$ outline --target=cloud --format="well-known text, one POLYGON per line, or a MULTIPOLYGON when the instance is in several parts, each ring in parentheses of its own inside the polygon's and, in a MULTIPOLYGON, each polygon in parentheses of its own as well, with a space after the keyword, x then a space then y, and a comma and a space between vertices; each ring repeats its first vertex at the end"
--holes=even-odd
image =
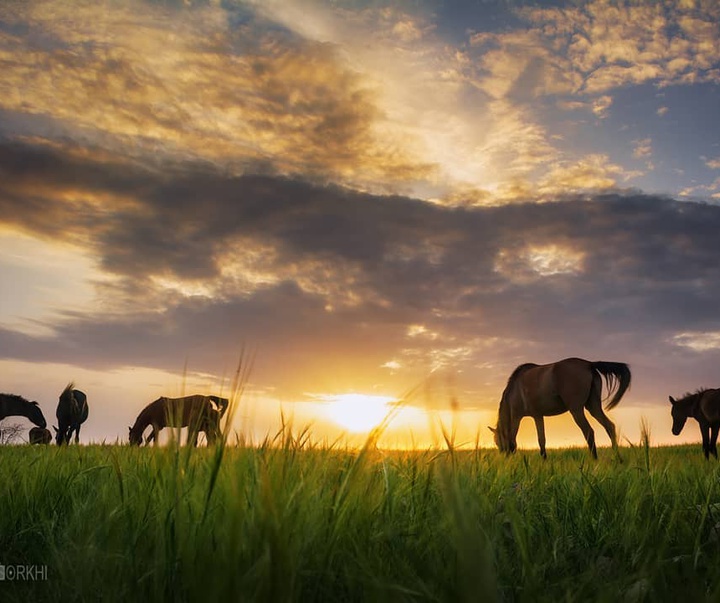
POLYGON ((704 159, 705 163, 705 165, 711 169, 720 169, 720 157, 709 159, 704 159))
POLYGON ((619 181, 625 182, 639 176, 641 172, 627 170, 617 164, 612 163, 607 155, 601 154, 591 154, 579 160, 573 161, 564 160, 555 162, 551 165, 546 174, 538 183, 536 195, 541 199, 550 199, 567 194, 590 190, 594 191, 617 188, 619 181))
POLYGON ((134 153, 140 160, 204 160, 238 173, 264 165, 276 173, 323 178, 369 187, 427 178, 435 168, 414 153, 402 134, 387 135, 382 126, 384 120, 374 87, 346 62, 336 46, 305 39, 279 29, 240 8, 244 21, 231 28, 233 11, 210 7, 179 9, 132 1, 109 10, 90 2, 71 6, 62 2, 34 2, 8 9, 9 24, 31 31, 30 35, 17 36, 12 27, 0 30, 0 55, 4 64, 0 108, 26 116, 23 134, 48 136, 59 131, 99 148, 134 153), (54 41, 37 45, 38 35, 54 41))
MULTIPOLYGON (((367 192, 404 194, 451 202, 471 189, 487 203, 521 200, 557 162, 571 162, 534 100, 549 95, 571 95, 558 103, 577 108, 579 102, 602 118, 607 115, 613 96, 582 90, 583 77, 548 39, 549 28, 471 35, 467 44, 451 43, 441 37, 433 14, 421 6, 400 8, 323 3, 306 0, 189 5, 130 2, 111 10, 92 2, 73 4, 50 0, 16 4, 5 10, 0 45, 5 74, 0 85, 0 108, 5 136, 46 139, 116 155, 163 169, 191 160, 238 175, 262 173, 339 184, 367 192)), ((592 163, 591 156, 572 159, 592 163)))
POLYGON ((649 138, 639 140, 635 140, 632 142, 636 145, 633 150, 633 157, 638 158, 647 158, 652 156, 652 140, 649 138))
POLYGON ((484 51, 477 84, 495 98, 505 98, 519 87, 528 95, 536 97, 558 94, 602 94, 623 86, 654 82, 661 86, 707 82, 720 82, 720 51, 716 43, 720 8, 714 3, 705 2, 687 5, 646 1, 627 3, 609 3, 602 0, 590 0, 571 7, 555 8, 519 7, 516 12, 531 28, 519 28, 499 33, 482 33, 473 35, 470 40, 473 46, 484 51))
POLYGON ((720 332, 715 331, 711 332, 702 332, 680 333, 672 337, 672 342, 679 346, 685 347, 697 352, 705 352, 720 349, 720 332))
POLYGON ((648 171, 653 171, 655 167, 651 159, 653 154, 652 141, 650 138, 634 140, 635 146, 633 150, 633 157, 639 159, 646 159, 645 164, 648 171))
POLYGON ((419 379, 430 370, 458 370, 462 387, 478 396, 487 370, 499 380, 520 361, 575 354, 628 359, 652 358, 675 349, 675 334, 717 331, 718 266, 720 214, 718 206, 631 193, 555 196, 555 203, 524 203, 485 207, 445 207, 402 196, 372 195, 336 186, 268 175, 236 176, 192 162, 167 171, 36 143, 6 143, 0 149, 0 217, 5 228, 20 229, 33 236, 80 245, 110 278, 95 285, 99 303, 92 309, 47 319, 45 335, 32 336, 5 329, 0 333, 0 348, 6 358, 43 360, 97 367, 138 365, 179 371, 188 355, 196 370, 217 373, 233 361, 243 340, 257 345, 263 359, 256 374, 259 382, 276 384, 285 397, 299 393, 310 379, 329 387, 406 387, 408 379, 419 379))
POLYGON ((607 117, 608 111, 613 102, 613 98, 608 95, 604 95, 594 100, 592 109, 596 116, 601 119, 607 117))

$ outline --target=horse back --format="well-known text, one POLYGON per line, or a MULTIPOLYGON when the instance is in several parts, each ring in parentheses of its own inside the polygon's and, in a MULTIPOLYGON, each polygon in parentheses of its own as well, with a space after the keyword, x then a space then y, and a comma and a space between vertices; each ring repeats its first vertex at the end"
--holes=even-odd
POLYGON ((206 396, 200 395, 192 395, 176 398, 160 398, 157 402, 162 402, 163 406, 162 410, 167 425, 175 427, 185 427, 190 423, 196 421, 201 417, 207 414, 209 410, 215 412, 213 406, 206 396))
POLYGON ((85 393, 80 390, 73 390, 73 396, 75 399, 77 406, 79 410, 79 416, 78 423, 83 423, 87 419, 89 410, 87 401, 87 397, 85 393))
POLYGON ((549 416, 561 414, 575 407, 583 407, 588 397, 594 378, 590 362, 579 358, 568 358, 557 362, 541 365, 521 365, 517 370, 517 386, 514 393, 515 403, 515 410, 521 410, 524 416, 549 416))
POLYGON ((704 391, 700 400, 699 409, 701 414, 704 419, 711 423, 720 423, 720 389, 709 389, 704 391))

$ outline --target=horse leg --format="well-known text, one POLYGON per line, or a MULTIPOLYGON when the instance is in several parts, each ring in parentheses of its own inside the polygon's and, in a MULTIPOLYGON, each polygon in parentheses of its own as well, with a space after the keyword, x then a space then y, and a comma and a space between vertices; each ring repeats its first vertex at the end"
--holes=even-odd
POLYGON ((588 446, 593 458, 597 459, 597 455, 594 432, 584 413, 582 406, 576 410, 572 410, 570 411, 576 423, 580 428, 587 442, 588 446))
POLYGON ((204 430, 206 435, 208 446, 211 446, 215 444, 219 436, 219 430, 217 425, 213 421, 208 421, 204 430))
POLYGON ((702 422, 700 424, 700 428, 702 439, 703 452, 706 459, 709 459, 710 444, 709 443, 709 426, 702 422))
POLYGON ((593 405, 588 407, 590 413, 604 428, 610 438, 613 449, 618 459, 622 461, 619 452, 617 440, 616 428, 614 424, 603 411, 599 398, 597 405, 593 405))
POLYGON ((534 419, 538 436, 538 441, 540 449, 540 453, 543 459, 547 459, 546 448, 546 442, 544 422, 544 416, 535 416, 534 419))
POLYGON ((716 423, 711 425, 710 440, 710 451, 716 459, 718 458, 717 445, 718 434, 720 430, 720 424, 716 423))
POLYGON ((75 443, 78 444, 79 444, 79 437, 80 429, 80 425, 78 425, 75 429, 75 443))

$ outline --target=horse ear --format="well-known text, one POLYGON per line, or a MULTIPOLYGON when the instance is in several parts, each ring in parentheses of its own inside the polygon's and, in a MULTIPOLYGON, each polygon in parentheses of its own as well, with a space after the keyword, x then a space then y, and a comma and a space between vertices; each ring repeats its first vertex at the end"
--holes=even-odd
POLYGON ((488 429, 494 434, 498 433, 497 432, 497 430, 495 428, 488 426, 488 429))
POLYGON ((677 403, 676 402, 676 400, 671 396, 669 396, 669 401, 673 404, 677 403))
POLYGON ((36 406, 40 406, 39 405, 37 401, 32 401, 31 403, 36 406))

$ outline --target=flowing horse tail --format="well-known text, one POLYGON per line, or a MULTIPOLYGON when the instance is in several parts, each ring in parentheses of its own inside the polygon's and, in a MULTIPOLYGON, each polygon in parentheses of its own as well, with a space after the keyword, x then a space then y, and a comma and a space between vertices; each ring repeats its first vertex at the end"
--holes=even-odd
POLYGON ((619 402, 631 384, 631 374, 629 366, 624 363, 616 362, 598 361, 591 363, 592 370, 604 378, 608 392, 608 398, 614 390, 615 394, 607 404, 605 408, 609 410, 615 407, 619 402))

